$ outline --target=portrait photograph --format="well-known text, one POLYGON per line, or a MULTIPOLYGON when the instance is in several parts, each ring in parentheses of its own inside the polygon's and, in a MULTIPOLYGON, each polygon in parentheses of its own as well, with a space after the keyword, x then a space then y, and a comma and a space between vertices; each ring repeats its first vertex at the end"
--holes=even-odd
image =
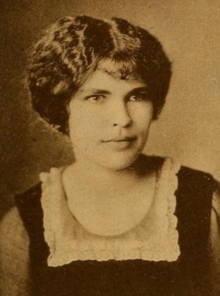
POLYGON ((0 1, 0 205, 0 296, 220 296, 220 2, 216 0, 139 0, 135 1, 115 0, 57 0, 22 0, 0 1))

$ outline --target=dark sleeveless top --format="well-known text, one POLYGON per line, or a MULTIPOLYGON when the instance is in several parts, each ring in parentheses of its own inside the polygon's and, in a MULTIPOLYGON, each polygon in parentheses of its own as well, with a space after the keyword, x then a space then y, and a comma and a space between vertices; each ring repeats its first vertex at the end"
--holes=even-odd
POLYGON ((176 262, 168 262, 164 261, 154 262, 142 260, 136 260, 116 261, 112 260, 101 262, 91 260, 85 261, 75 261, 63 266, 57 267, 47 267, 47 258, 49 254, 49 249, 47 244, 44 239, 43 228, 43 213, 40 200, 41 196, 41 184, 38 184, 23 194, 16 196, 15 200, 21 217, 28 233, 30 240, 30 264, 33 282, 33 295, 48 296, 120 296, 192 296, 190 295, 205 296, 212 295, 209 265, 209 246, 208 242, 210 230, 210 220, 212 193, 214 189, 215 183, 213 179, 210 175, 184 167, 177 173, 179 185, 176 191, 177 203, 175 215, 179 218, 177 227, 179 234, 179 242, 181 254, 176 262))

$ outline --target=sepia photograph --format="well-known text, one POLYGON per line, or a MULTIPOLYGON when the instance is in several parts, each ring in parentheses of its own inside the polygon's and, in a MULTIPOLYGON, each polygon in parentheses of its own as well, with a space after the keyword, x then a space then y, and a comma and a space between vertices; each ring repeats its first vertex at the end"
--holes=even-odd
POLYGON ((220 2, 216 0, 139 0, 135 1, 115 0, 59 0, 0 1, 0 70, 0 296, 220 296, 220 2))

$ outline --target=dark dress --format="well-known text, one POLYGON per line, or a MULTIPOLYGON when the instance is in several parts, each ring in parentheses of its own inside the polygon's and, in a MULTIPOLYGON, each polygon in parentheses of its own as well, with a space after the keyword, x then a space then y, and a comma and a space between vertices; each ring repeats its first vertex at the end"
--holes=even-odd
POLYGON ((116 261, 112 260, 100 262, 91 260, 83 261, 75 261, 60 267, 48 267, 47 262, 47 258, 49 254, 49 249, 47 244, 44 239, 43 226, 43 212, 40 201, 41 195, 41 184, 38 184, 23 194, 16 197, 16 204, 30 239, 30 260, 33 283, 33 295, 50 296, 72 295, 81 296, 117 296, 121 295, 128 296, 192 296, 190 295, 205 296, 212 295, 210 270, 209 249, 210 220, 212 195, 215 188, 215 181, 210 175, 184 167, 182 167, 178 173, 178 190, 176 191, 177 203, 175 214, 178 218, 177 228, 179 233, 179 242, 181 254, 177 261, 172 262, 162 261, 156 262, 141 260, 136 260, 116 261))

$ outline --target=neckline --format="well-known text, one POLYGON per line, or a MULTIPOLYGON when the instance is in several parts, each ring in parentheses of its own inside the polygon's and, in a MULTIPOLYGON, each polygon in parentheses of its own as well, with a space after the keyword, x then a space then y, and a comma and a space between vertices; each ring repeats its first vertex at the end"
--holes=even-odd
POLYGON ((104 261, 112 259, 117 260, 138 259, 158 261, 163 260, 172 261, 177 259, 179 255, 178 234, 176 229, 177 223, 177 218, 174 213, 176 206, 176 201, 175 192, 178 186, 177 176, 176 175, 181 166, 170 159, 165 159, 158 178, 157 187, 157 196, 153 203, 157 204, 152 209, 150 217, 146 217, 136 226, 132 229, 120 235, 111 237, 99 236, 90 233, 75 220, 66 206, 65 194, 62 187, 61 176, 62 168, 52 168, 50 173, 41 173, 42 187, 42 204, 44 215, 44 232, 45 240, 49 246, 50 250, 50 255, 47 262, 51 266, 59 266, 77 260, 93 260, 104 261))
MULTIPOLYGON (((85 203, 78 198, 71 203, 68 201, 68 197, 63 184, 63 179, 62 170, 61 175, 61 186, 63 186, 63 189, 69 210, 76 221, 84 230, 91 234, 100 236, 109 237, 114 237, 122 235, 128 232, 133 230, 137 226, 145 219, 148 213, 152 206, 154 198, 157 188, 158 176, 159 172, 155 172, 153 176, 151 176, 151 181, 149 194, 150 198, 148 199, 147 193, 148 185, 148 180, 146 179, 142 181, 143 183, 139 191, 133 192, 127 199, 123 198, 119 201, 116 196, 114 199, 109 201, 107 198, 99 204, 90 196, 92 200, 86 205, 87 199, 85 203), (139 208, 136 213, 132 213, 134 206, 135 202, 135 193, 137 198, 141 195, 139 208), (123 203, 125 202, 129 203, 127 209, 122 208, 127 205, 123 203), (124 225, 120 228, 120 223, 124 225), (95 216, 98 212, 99 217, 95 216), (124 226, 125 222, 127 224, 125 228, 124 226), (120 215, 124 215, 124 217, 120 217, 120 215), (119 219, 116 221, 117 217, 119 219)), ((72 191, 74 188, 73 184, 72 191)))

